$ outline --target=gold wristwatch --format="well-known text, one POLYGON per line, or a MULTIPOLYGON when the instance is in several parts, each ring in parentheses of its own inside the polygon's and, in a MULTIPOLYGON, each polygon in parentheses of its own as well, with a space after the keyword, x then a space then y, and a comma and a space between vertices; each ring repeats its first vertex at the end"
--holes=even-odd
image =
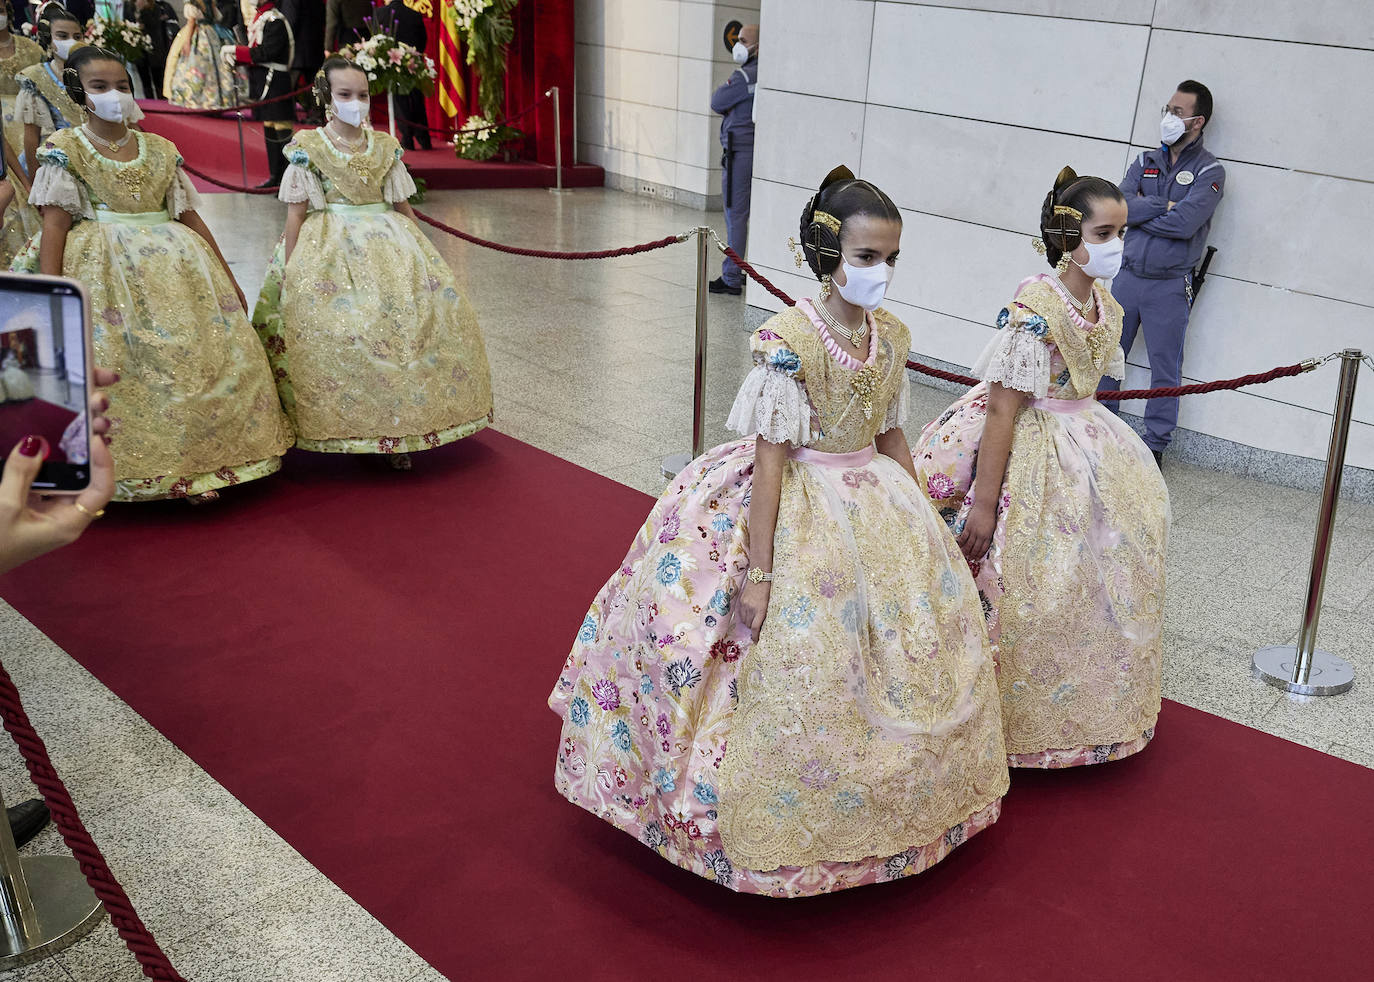
POLYGON ((754 567, 749 570, 747 574, 747 578, 750 583, 773 582, 773 573, 764 571, 758 567, 754 567))

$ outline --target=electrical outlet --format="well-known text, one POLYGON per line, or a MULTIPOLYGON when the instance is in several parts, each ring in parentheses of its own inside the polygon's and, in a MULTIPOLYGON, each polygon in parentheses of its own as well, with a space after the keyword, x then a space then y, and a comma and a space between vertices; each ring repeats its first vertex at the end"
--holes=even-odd
POLYGON ((658 191, 657 187, 651 184, 641 184, 640 191, 641 194, 650 195, 657 195, 658 191))

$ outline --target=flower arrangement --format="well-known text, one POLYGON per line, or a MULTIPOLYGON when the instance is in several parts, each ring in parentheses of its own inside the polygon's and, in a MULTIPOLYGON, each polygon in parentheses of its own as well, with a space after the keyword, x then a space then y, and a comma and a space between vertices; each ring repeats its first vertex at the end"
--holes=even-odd
POLYGON ((456 135, 455 140, 455 149, 458 156, 466 159, 482 161, 490 159, 498 153, 505 144, 524 136, 521 131, 508 125, 495 123, 485 115, 473 115, 468 118, 456 135))
POLYGON ((378 33, 353 45, 345 46, 339 53, 358 65, 368 77, 370 94, 375 94, 390 91, 401 96, 417 90, 427 96, 433 92, 437 71, 433 61, 418 50, 386 34, 378 33))
POLYGON ((131 62, 142 60, 152 49, 152 40, 138 23, 127 21, 115 21, 99 16, 92 19, 85 32, 85 40, 90 44, 117 54, 126 61, 131 62))
POLYGON ((514 38, 514 25, 511 14, 518 0, 455 0, 456 26, 466 49, 466 62, 477 69, 479 75, 478 102, 481 112, 486 116, 493 116, 499 113, 504 104, 507 47, 514 38))

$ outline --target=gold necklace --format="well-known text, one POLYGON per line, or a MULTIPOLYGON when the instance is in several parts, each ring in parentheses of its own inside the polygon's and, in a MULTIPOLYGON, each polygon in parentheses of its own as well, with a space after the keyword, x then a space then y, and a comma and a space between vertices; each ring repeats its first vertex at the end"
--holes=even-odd
POLYGON ((82 130, 90 140, 96 144, 117 152, 125 146, 132 137, 133 131, 127 128, 124 136, 118 140, 114 141, 110 141, 103 138, 96 134, 90 129, 89 124, 83 124, 82 130))
POLYGON ((813 305, 828 328, 847 340, 856 348, 860 348, 867 331, 867 316, 862 317, 860 325, 851 331, 843 326, 838 320, 827 308, 822 301, 814 301, 813 305))
POLYGON ((331 128, 326 127, 326 131, 336 148, 348 153, 354 153, 366 146, 367 136, 365 132, 359 141, 353 144, 349 144, 343 137, 331 128))
POLYGON ((1061 287, 1064 297, 1068 299, 1072 306, 1076 309, 1086 318, 1088 311, 1092 306, 1095 300, 1095 293, 1091 285, 1087 299, 1080 302, 1072 293, 1059 277, 1054 277, 1061 287))

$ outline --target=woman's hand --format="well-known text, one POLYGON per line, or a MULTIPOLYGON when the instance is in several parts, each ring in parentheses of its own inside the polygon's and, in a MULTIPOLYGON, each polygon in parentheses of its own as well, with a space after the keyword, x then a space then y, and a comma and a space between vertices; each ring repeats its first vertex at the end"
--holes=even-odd
MULTIPOLYGON (((50 451, 47 441, 39 436, 28 436, 13 448, 6 462, 0 485, 0 573, 4 573, 34 558, 74 541, 113 497, 115 486, 113 461, 106 443, 110 423, 102 414, 108 409, 109 399, 97 389, 91 396, 90 468, 91 474, 89 486, 77 496, 53 496, 46 498, 32 492, 31 487, 50 451)), ((96 383, 102 385, 113 384, 119 376, 106 370, 96 369, 96 383)))
POLYGON ((996 526, 997 517, 995 503, 985 505, 981 502, 975 502, 966 518, 963 530, 958 536, 956 540, 965 558, 971 562, 981 560, 987 553, 991 545, 996 526))
POLYGON ((758 642, 761 629, 766 618, 771 594, 771 582, 766 581, 758 583, 747 583, 741 592, 739 600, 739 621, 750 629, 752 642, 758 642))

